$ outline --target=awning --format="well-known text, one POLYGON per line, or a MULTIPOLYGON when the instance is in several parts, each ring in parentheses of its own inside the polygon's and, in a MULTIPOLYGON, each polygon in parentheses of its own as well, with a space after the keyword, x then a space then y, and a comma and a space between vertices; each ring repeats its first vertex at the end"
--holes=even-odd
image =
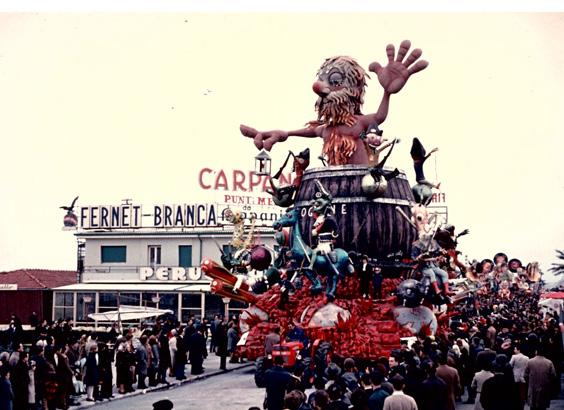
POLYGON ((186 292, 210 292, 210 284, 191 284, 193 285, 188 285, 178 288, 177 291, 186 292))
POLYGON ((93 292, 98 291, 109 292, 113 291, 126 292, 210 292, 210 285, 205 283, 197 284, 175 283, 106 283, 78 283, 80 284, 75 284, 58 287, 53 289, 55 291, 70 291, 93 292))
POLYGON ((166 314, 172 314, 173 310, 163 309, 159 309, 150 307, 122 305, 118 310, 109 311, 100 313, 93 313, 88 315, 88 317, 96 321, 103 321, 134 320, 159 316, 166 314))

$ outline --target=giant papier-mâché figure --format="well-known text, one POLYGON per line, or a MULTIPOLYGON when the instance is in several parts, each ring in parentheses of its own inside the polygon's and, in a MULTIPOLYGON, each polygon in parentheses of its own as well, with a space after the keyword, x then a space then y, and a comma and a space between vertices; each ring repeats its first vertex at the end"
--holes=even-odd
POLYGON ((409 40, 403 40, 396 55, 395 47, 390 43, 387 47, 388 64, 383 68, 377 61, 370 64, 369 71, 376 73, 384 92, 378 111, 370 114, 362 114, 361 109, 364 100, 367 72, 353 59, 346 56, 338 56, 327 59, 320 68, 312 90, 319 96, 315 106, 318 116, 317 120, 310 122, 306 128, 290 131, 276 130, 260 132, 242 124, 240 130, 243 135, 254 139, 255 146, 260 149, 270 150, 275 143, 284 141, 290 136, 311 137, 320 137, 324 140, 323 153, 330 165, 357 164, 367 165, 369 161, 367 149, 361 137, 370 124, 382 124, 387 116, 391 94, 399 92, 404 86, 411 75, 427 68, 428 62, 419 59, 422 54, 421 49, 414 49, 408 54, 411 44, 409 40))

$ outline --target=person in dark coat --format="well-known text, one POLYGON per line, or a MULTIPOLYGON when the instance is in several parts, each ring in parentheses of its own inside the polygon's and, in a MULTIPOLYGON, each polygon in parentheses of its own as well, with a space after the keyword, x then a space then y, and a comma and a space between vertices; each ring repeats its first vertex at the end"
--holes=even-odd
POLYGON ((160 364, 160 354, 159 356, 160 351, 157 338, 155 335, 150 335, 148 343, 151 355, 151 360, 149 365, 148 372, 149 386, 155 386, 159 383, 159 379, 158 372, 160 364))
POLYGON ((0 366, 0 410, 13 410, 13 402, 14 396, 10 380, 10 369, 6 366, 0 366))
POLYGON ((118 339, 118 343, 116 355, 115 359, 116 375, 116 384, 118 387, 118 391, 121 395, 126 393, 126 385, 130 385, 130 365, 129 354, 127 350, 127 343, 122 339, 118 339))
POLYGON ((216 353, 220 358, 220 369, 225 370, 226 368, 226 359, 228 354, 227 349, 228 343, 227 330, 227 324, 225 320, 223 320, 216 326, 216 347, 217 345, 216 353))
POLYGON ((376 370, 370 374, 370 378, 372 383, 373 389, 371 394, 368 399, 368 406, 369 410, 382 410, 384 404, 385 398, 391 395, 381 386, 384 379, 384 377, 382 373, 376 370))
POLYGON ((281 356, 274 356, 274 366, 265 372, 266 397, 267 409, 270 410, 283 410, 284 397, 290 384, 293 376, 283 368, 284 361, 281 356))
POLYGON ((58 383, 57 392, 57 400, 60 407, 66 410, 70 406, 68 405, 70 395, 74 390, 72 378, 73 374, 68 362, 68 358, 62 352, 64 345, 61 345, 55 353, 53 357, 55 370, 58 383))
POLYGON ((179 331, 176 337, 177 343, 177 349, 175 353, 174 363, 175 371, 175 376, 177 380, 181 380, 186 379, 185 372, 185 367, 187 363, 187 350, 185 341, 180 332, 179 331))
POLYGON ((167 378, 167 370, 171 365, 171 358, 169 346, 169 340, 166 333, 163 329, 160 334, 158 341, 158 353, 159 359, 158 370, 158 383, 168 383, 167 378))
POLYGON ((32 346, 32 351, 31 360, 35 362, 36 365, 34 371, 35 397, 35 403, 39 406, 40 403, 42 403, 45 393, 46 361, 44 357, 44 350, 42 342, 38 342, 36 346, 32 346))
POLYGON ((361 259, 361 263, 357 266, 357 272, 359 277, 360 289, 360 293, 363 298, 368 298, 370 291, 370 283, 373 278, 374 271, 372 266, 369 262, 367 255, 363 255, 361 259))
POLYGON ((419 410, 447 410, 447 403, 449 399, 447 386, 445 382, 436 376, 436 369, 435 364, 431 361, 426 361, 421 365, 427 377, 422 383, 416 398, 417 405, 419 410))
POLYGON ((207 353, 206 340, 202 333, 202 329, 200 325, 197 325, 195 333, 190 336, 190 340, 189 345, 190 345, 189 358, 191 365, 191 374, 196 375, 202 374, 204 370, 203 365, 204 358, 207 358, 207 353))
POLYGON ((100 398, 109 398, 113 397, 113 386, 112 363, 112 357, 108 348, 105 343, 98 343, 99 366, 100 374, 100 398))
POLYGON ((480 398, 480 403, 484 410, 519 410, 521 407, 519 401, 519 395, 516 383, 504 373, 505 367, 500 363, 494 361, 493 368, 494 376, 488 379, 483 383, 480 398))
POLYGON ((235 322, 229 322, 229 329, 227 333, 227 350, 230 355, 230 363, 238 363, 238 358, 236 350, 237 350, 237 344, 239 340, 239 333, 237 329, 237 326, 235 322))
POLYGON ((28 356, 27 352, 21 352, 18 361, 11 371, 10 380, 12 387, 14 399, 13 400, 13 405, 14 409, 26 409, 28 405, 29 390, 28 389, 30 381, 29 373, 28 356))
POLYGON ((93 344, 91 347, 86 359, 85 368, 84 380, 83 381, 87 391, 87 401, 94 401, 98 394, 97 390, 100 379, 98 348, 96 344, 93 344))
POLYGON ((137 389, 146 389, 147 387, 145 380, 147 376, 148 369, 149 359, 148 353, 146 348, 148 339, 146 335, 142 335, 139 340, 139 344, 136 348, 136 360, 137 364, 136 369, 137 379, 137 389))

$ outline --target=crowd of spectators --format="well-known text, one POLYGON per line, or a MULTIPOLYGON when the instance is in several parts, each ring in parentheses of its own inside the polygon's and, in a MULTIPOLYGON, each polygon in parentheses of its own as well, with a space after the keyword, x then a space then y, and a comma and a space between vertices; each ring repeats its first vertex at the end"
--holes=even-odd
POLYGON ((170 384, 172 380, 185 380, 188 369, 193 376, 204 373, 204 360, 212 351, 222 358, 222 367, 225 368, 225 360, 231 351, 231 361, 239 360, 234 353, 238 337, 235 315, 228 322, 217 314, 212 322, 191 318, 186 325, 181 325, 172 317, 157 321, 153 324, 129 328, 121 332, 115 323, 107 332, 79 331, 73 328, 71 321, 61 319, 52 324, 45 320, 32 329, 31 344, 24 345, 25 333, 18 318, 12 314, 12 322, 3 335, 5 351, 0 350, 0 410, 66 409, 82 400, 99 401, 160 384, 170 384), (211 341, 209 353, 207 341, 211 341))
MULTIPOLYGON (((402 341, 401 349, 394 350, 389 356, 371 362, 333 356, 327 365, 317 360, 306 358, 290 369, 277 355, 266 366, 271 368, 264 373, 263 385, 266 389, 265 407, 271 410, 281 409, 298 410, 333 410, 338 409, 381 410, 454 410, 457 403, 465 402, 477 410, 522 410, 527 402, 531 410, 543 410, 549 408, 551 399, 559 394, 564 353, 563 339, 564 327, 559 318, 539 309, 540 284, 514 261, 511 265, 505 255, 496 255, 495 261, 485 260, 479 264, 479 288, 451 309, 449 324, 434 336, 418 335, 414 341, 402 341)), ((287 337, 273 332, 267 339, 266 351, 271 349, 272 340, 287 337)))

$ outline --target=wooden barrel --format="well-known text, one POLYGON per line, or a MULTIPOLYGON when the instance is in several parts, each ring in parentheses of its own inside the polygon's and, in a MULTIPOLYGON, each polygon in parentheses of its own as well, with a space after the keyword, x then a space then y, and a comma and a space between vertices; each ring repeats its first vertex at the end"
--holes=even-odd
POLYGON ((295 207, 300 208, 302 236, 311 246, 311 230, 313 222, 310 204, 317 189, 314 181, 318 179, 332 196, 335 215, 340 231, 336 246, 349 251, 355 251, 379 260, 398 259, 398 254, 409 257, 411 246, 416 237, 415 229, 394 209, 398 206, 408 215, 410 215, 410 206, 414 200, 409 182, 403 172, 397 177, 390 180, 384 196, 373 200, 365 196, 361 187, 361 180, 368 172, 368 167, 360 165, 344 165, 310 169, 305 171, 301 186, 297 194, 295 207))

